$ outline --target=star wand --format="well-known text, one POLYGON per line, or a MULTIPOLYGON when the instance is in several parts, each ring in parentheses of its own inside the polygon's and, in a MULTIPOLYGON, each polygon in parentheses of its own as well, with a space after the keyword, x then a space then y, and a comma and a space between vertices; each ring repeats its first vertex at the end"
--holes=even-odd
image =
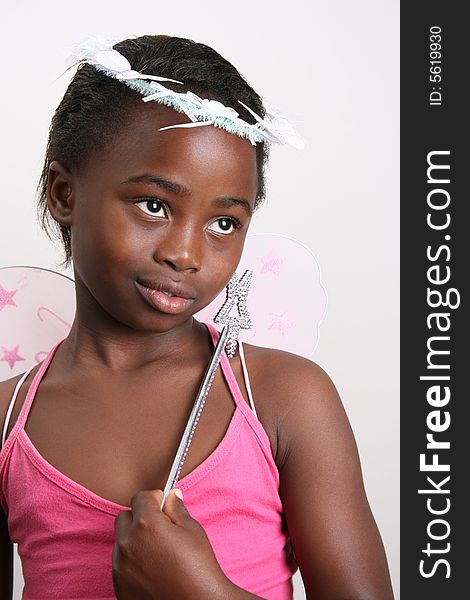
POLYGON ((171 490, 177 482, 204 405, 207 396, 211 386, 224 348, 228 357, 234 356, 240 329, 250 329, 252 325, 246 303, 249 288, 253 272, 247 269, 239 280, 233 275, 226 288, 226 299, 214 318, 214 323, 220 323, 224 325, 204 376, 191 412, 174 459, 166 484, 163 491, 162 508, 171 490), (239 314, 235 316, 230 314, 236 303, 239 314))

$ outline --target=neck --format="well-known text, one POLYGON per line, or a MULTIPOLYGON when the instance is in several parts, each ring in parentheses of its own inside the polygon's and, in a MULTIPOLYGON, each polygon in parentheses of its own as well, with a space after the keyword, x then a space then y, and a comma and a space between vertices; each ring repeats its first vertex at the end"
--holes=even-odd
POLYGON ((70 368, 84 367, 87 371, 101 369, 119 372, 136 370, 145 366, 150 363, 163 363, 186 355, 190 356, 198 351, 199 345, 204 341, 207 348, 207 328, 192 318, 180 325, 168 331, 158 333, 113 331, 106 329, 94 327, 85 322, 77 315, 68 336, 61 345, 60 351, 70 368))

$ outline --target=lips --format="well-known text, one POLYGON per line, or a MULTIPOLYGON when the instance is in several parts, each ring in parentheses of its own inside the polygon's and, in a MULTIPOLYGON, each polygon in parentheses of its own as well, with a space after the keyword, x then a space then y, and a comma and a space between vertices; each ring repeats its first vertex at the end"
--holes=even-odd
POLYGON ((185 311, 194 302, 195 296, 194 292, 178 283, 171 281, 162 280, 158 281, 147 279, 141 279, 135 282, 138 290, 150 306, 158 311, 170 314, 178 314, 185 311))

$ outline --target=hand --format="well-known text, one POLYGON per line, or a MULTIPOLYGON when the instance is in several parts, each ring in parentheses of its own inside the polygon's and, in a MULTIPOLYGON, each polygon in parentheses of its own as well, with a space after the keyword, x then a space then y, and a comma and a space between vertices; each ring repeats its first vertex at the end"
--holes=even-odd
POLYGON ((160 508, 163 497, 162 490, 141 491, 134 495, 131 501, 131 509, 119 513, 115 521, 115 543, 112 556, 114 589, 118 600, 157 600, 211 598, 223 598, 226 590, 231 584, 220 568, 206 534, 201 525, 190 516, 184 505, 181 492, 176 489, 171 492, 166 501, 162 512, 160 508))

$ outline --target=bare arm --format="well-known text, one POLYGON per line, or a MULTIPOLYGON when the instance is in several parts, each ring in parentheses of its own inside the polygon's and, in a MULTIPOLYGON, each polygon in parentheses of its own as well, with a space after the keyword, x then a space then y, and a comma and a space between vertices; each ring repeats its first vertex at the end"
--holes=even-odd
MULTIPOLYGON (((7 517, 2 507, 0 505, 0 600, 12 600, 13 594, 13 544, 10 538, 7 523, 7 517)), ((16 383, 19 378, 17 377, 6 381, 0 382, 0 445, 1 443, 1 436, 8 405, 16 383)))
POLYGON ((0 600, 12 600, 13 588, 13 544, 9 537, 6 516, 2 508, 0 508, 0 600))
POLYGON ((278 393, 286 399, 279 426, 279 439, 278 456, 280 461, 281 495, 294 551, 301 573, 308 599, 323 600, 394 600, 384 548, 365 494, 357 449, 351 428, 336 389, 327 374, 315 363, 283 353, 282 359, 285 363, 273 383, 278 393))

